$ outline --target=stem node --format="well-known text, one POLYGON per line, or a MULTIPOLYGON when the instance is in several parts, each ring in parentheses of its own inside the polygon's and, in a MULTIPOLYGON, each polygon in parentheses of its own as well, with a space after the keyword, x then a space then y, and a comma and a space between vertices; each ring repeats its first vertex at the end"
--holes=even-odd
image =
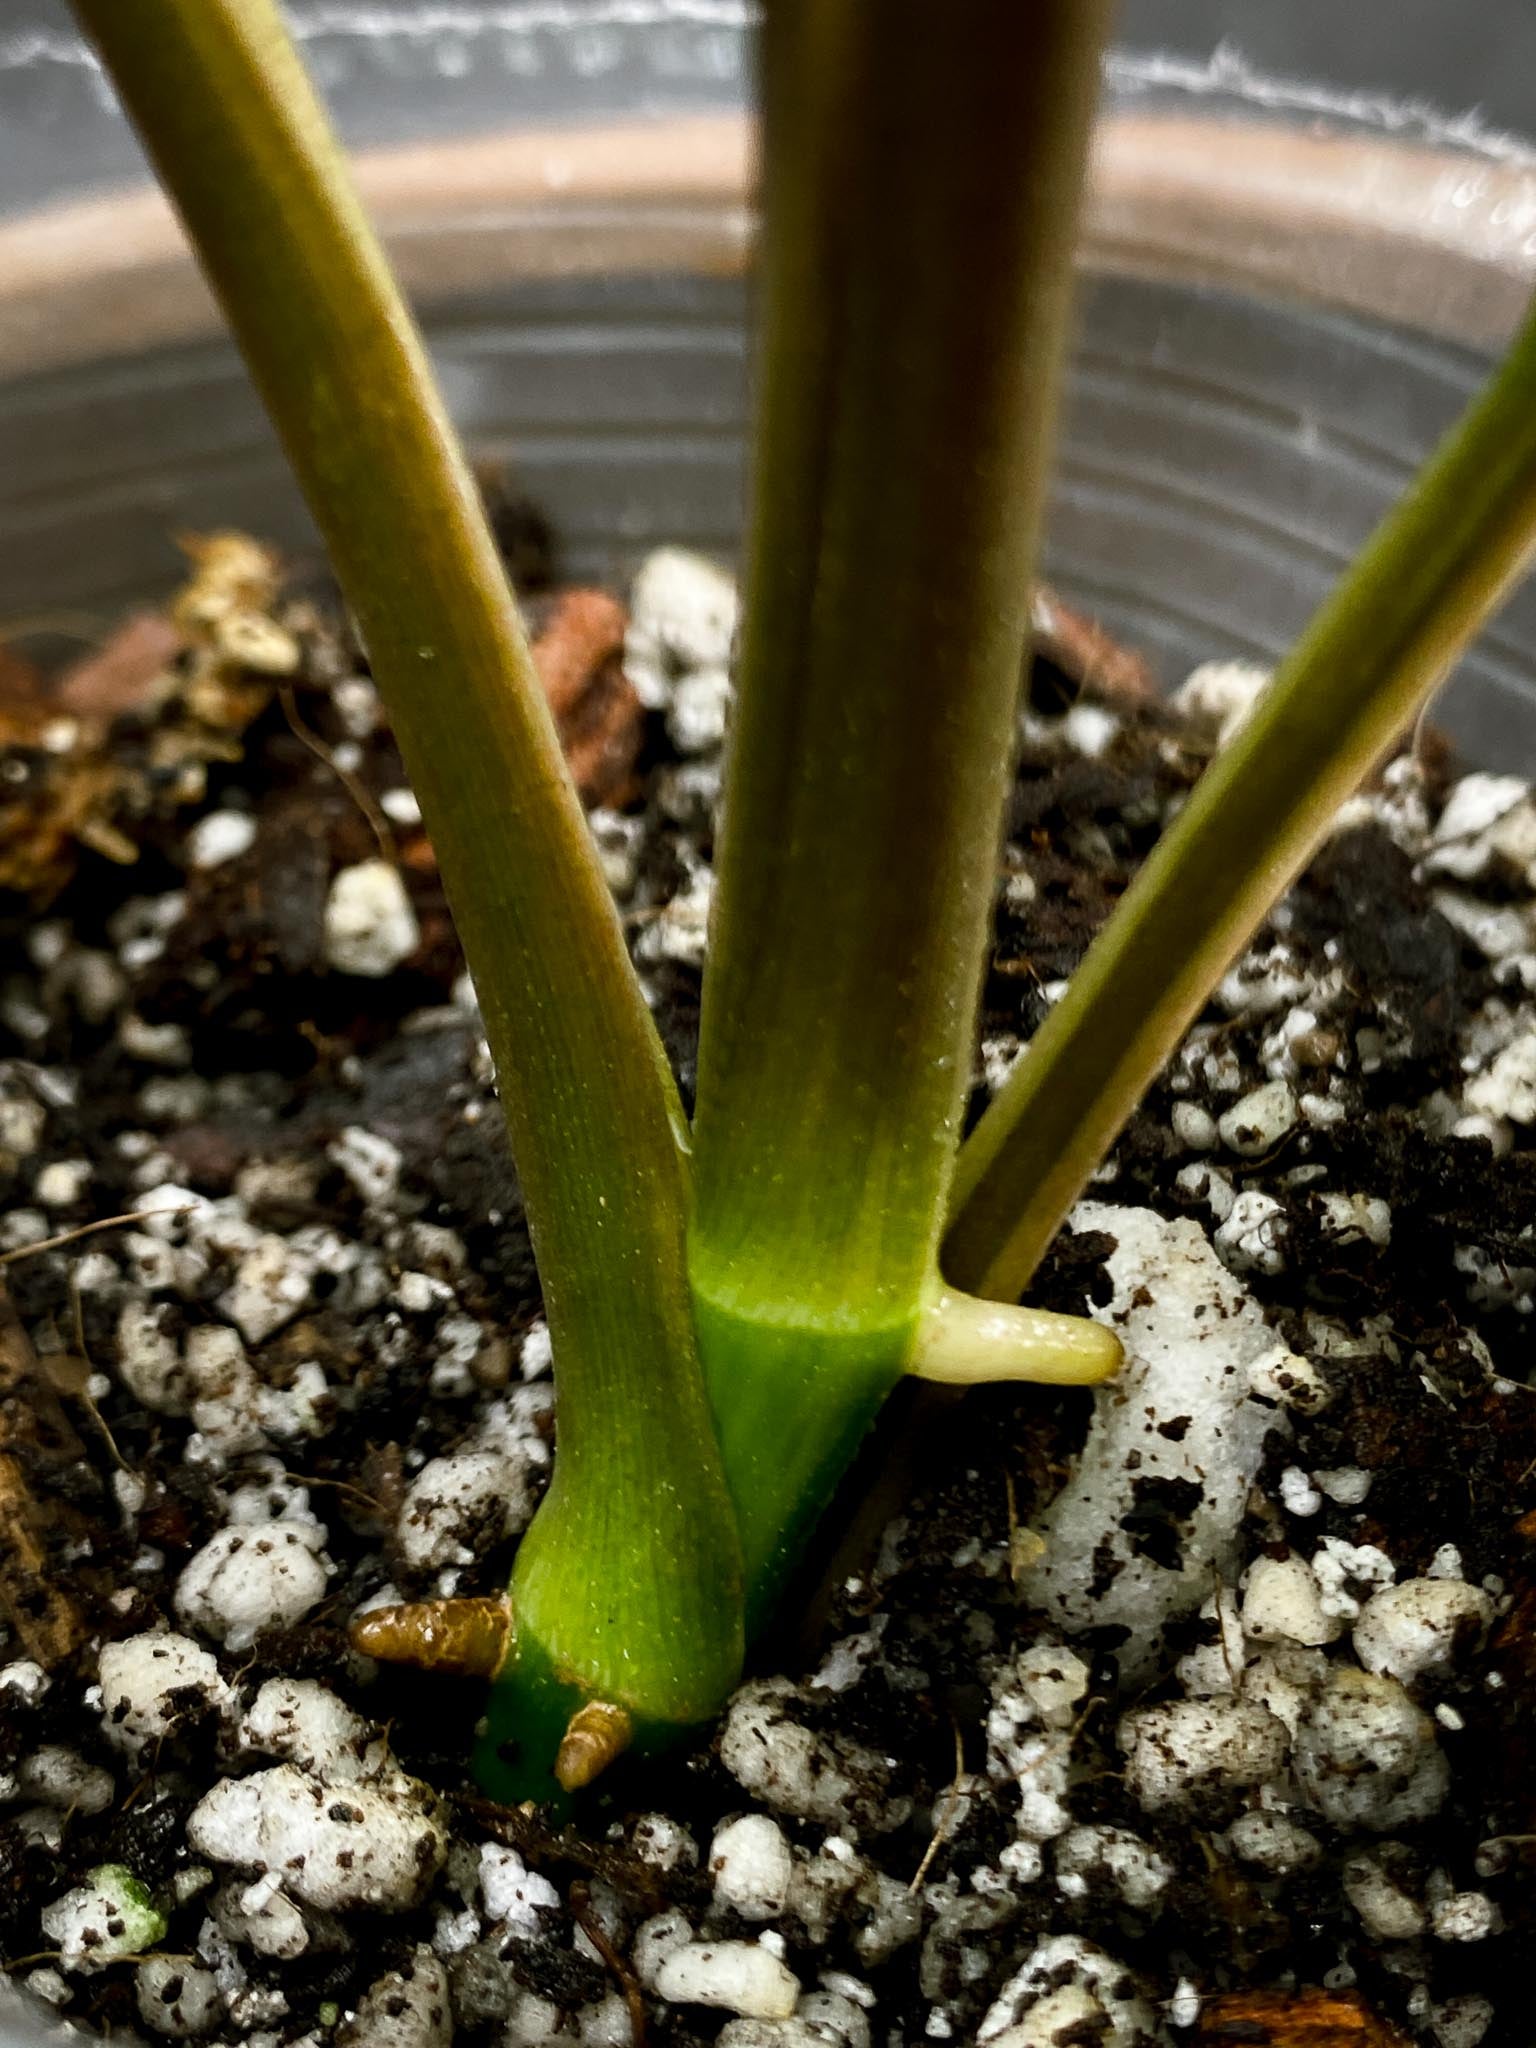
POLYGON ((963 1386, 1002 1381, 1028 1381, 1053 1384, 1093 1385, 1113 1376, 1122 1362, 1122 1347, 1113 1332, 1092 1320, 983 1299, 941 1287, 925 1309, 907 1368, 918 1379, 963 1386))

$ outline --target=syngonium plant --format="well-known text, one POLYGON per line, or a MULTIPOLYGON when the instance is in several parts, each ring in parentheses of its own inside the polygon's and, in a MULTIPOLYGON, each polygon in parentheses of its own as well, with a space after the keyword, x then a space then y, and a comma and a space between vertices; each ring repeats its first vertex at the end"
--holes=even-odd
POLYGON ((757 420, 745 606, 691 1131, 634 971, 529 656, 524 630, 419 339, 274 0, 74 0, 198 249, 323 533, 420 800, 480 999, 538 1264, 556 1364, 559 1438, 552 1485, 517 1553, 507 1602, 441 1602, 366 1617, 359 1646, 493 1679, 478 1773, 504 1798, 580 1787, 626 1745, 654 1746, 716 1710, 871 1421, 903 1375, 1096 1381, 1118 1363, 1108 1331, 1018 1304, 1066 1212, 1210 991, 1326 831, 1335 809, 1396 740, 1519 571, 1536 536, 1536 321, 1348 572, 1159 844, 976 1131, 959 1142, 1011 760, 1031 576, 1069 313, 1074 235, 1110 0, 768 0, 760 40, 762 164, 757 420))

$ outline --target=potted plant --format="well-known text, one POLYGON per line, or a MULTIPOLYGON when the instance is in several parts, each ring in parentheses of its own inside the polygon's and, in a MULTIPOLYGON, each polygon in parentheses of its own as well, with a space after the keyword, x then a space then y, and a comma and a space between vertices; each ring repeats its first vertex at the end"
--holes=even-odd
POLYGON ((691 1136, 557 744, 514 603, 413 334, 274 9, 165 0, 136 9, 81 0, 82 13, 183 212, 312 501, 422 810, 477 989, 536 1253, 558 1376, 561 1442, 551 1486, 517 1552, 508 1604, 409 1605, 364 1616, 356 1645, 493 1679, 477 1770, 500 1800, 582 1789, 627 1748, 662 1748, 717 1710, 875 1412, 903 1377, 1101 1379, 1120 1349, 1102 1323, 1016 1306, 1053 1237, 1142 1093, 1350 793, 1399 736, 1525 558, 1536 507, 1527 335, 1197 785, 973 1136, 957 1145, 1010 761, 1034 536, 1066 314, 1070 250, 1103 28, 1081 9, 982 9, 964 44, 916 9, 899 38, 865 9, 776 7, 764 33, 765 227, 758 493, 691 1136))

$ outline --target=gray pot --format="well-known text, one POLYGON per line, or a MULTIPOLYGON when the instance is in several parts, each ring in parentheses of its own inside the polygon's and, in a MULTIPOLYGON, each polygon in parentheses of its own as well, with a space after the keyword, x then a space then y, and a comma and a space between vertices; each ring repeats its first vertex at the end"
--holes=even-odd
MULTIPOLYGON (((1050 529, 1048 571, 1067 595, 1146 648, 1171 679, 1198 658, 1274 658, 1468 393, 1490 351, 1512 327, 1536 266, 1536 171, 1504 144, 1317 89, 1273 85, 1232 68, 1120 55, 1114 60, 1086 241, 1082 328, 1050 529)), ((557 518, 571 573, 618 577, 654 542, 671 538, 730 556, 740 524, 747 214, 746 10, 739 0, 590 0, 584 6, 484 1, 447 7, 308 6, 309 50, 361 149, 362 179, 428 323, 452 404, 477 452, 503 456, 557 518)), ((231 522, 297 542, 307 530, 270 437, 161 202, 132 179, 136 152, 76 44, 58 36, 0 42, 0 118, 27 143, 13 187, 53 201, 0 223, 0 399, 8 458, 0 486, 0 620, 65 617, 84 631, 177 574, 171 532, 231 522)), ((1524 707, 1536 684, 1536 591, 1517 600, 1464 666, 1440 714, 1477 757, 1536 768, 1536 736, 1524 707)))
MULTIPOLYGON (((1213 655, 1272 660, 1466 397, 1521 309, 1536 263, 1536 174, 1516 152, 1418 119, 1213 67, 1115 59, 1085 243, 1082 326, 1050 526, 1048 571, 1065 595, 1150 652, 1168 678, 1213 655)), ((570 573, 617 578, 661 540, 734 555, 742 504, 745 273, 750 249, 745 101, 746 8, 729 0, 587 0, 584 6, 469 0, 425 9, 312 5, 302 14, 313 58, 362 154, 361 177, 426 320, 451 402, 476 453, 504 457, 556 520, 570 573)), ((8 215, 0 220, 0 620, 87 634, 178 573, 171 533, 232 523, 300 545, 308 530, 265 425, 184 251, 99 80, 44 0, 32 28, 0 27, 0 126, 7 132, 8 215)), ((1463 665, 1439 714, 1476 758, 1536 771, 1536 589, 1521 595, 1463 665)), ((0 2044, 58 2038, 32 2020, 0 2018, 0 2044)))

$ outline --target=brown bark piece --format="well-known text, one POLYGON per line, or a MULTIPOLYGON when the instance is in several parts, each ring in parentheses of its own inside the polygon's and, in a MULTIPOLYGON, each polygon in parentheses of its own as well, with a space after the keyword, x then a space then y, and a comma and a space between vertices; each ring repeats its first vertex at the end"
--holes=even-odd
POLYGON ((1032 652, 1046 658, 1090 695, 1108 702, 1134 706, 1152 702, 1159 694, 1156 678, 1142 655, 1123 646, 1094 621, 1068 607, 1047 584, 1036 583, 1032 603, 1032 652))
POLYGON ((154 686, 186 645, 182 632, 164 612, 140 611, 127 617, 98 648, 64 670, 52 685, 51 696, 56 710, 106 724, 120 715, 140 709, 150 700, 154 686))
POLYGON ((1275 1991, 1232 1992, 1205 2000, 1194 2038, 1201 2048, 1410 2048, 1405 2035, 1374 2013, 1356 1993, 1308 1989, 1295 1992, 1275 1991))
POLYGON ((48 1468, 79 1460, 85 1453, 41 1367, 5 1286, 0 1279, 0 1607, 28 1655, 49 1672, 69 1660, 88 1633, 81 1616, 61 1588, 48 1541, 53 1516, 36 1488, 48 1468))
POLYGON ((643 721, 642 707, 621 665, 628 612, 618 599, 599 589, 575 588, 553 599, 532 645, 534 661, 546 693, 573 778, 584 803, 590 806, 623 802, 631 792, 643 721))

